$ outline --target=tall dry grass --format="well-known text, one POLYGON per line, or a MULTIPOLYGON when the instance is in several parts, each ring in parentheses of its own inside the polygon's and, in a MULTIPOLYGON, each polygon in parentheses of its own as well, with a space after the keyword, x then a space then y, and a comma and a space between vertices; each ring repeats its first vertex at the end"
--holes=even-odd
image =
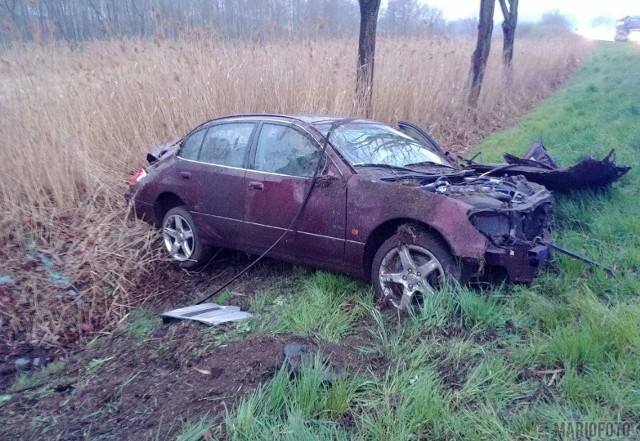
MULTIPOLYGON (((203 120, 231 113, 261 112, 353 114, 355 40, 308 42, 228 43, 201 38, 180 41, 138 40, 95 42, 79 46, 56 43, 19 45, 0 54, 0 276, 9 275, 12 281, 0 285, 0 331, 6 341, 25 339, 53 345, 68 345, 85 335, 113 325, 132 307, 150 295, 141 284, 160 254, 148 227, 126 217, 127 208, 121 198, 129 176, 142 162, 148 147, 178 137, 203 120)), ((504 126, 563 83, 590 46, 578 37, 518 41, 512 86, 504 88, 497 44, 489 64, 478 111, 466 109, 462 93, 474 42, 464 39, 379 39, 374 90, 374 118, 392 123, 399 119, 411 120, 427 128, 445 147, 459 151, 489 131, 504 126)))

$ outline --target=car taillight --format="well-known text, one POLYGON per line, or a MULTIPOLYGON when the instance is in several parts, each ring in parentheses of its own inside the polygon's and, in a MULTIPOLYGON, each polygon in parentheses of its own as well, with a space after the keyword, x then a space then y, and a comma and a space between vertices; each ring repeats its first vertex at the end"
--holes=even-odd
POLYGON ((129 182, 130 186, 134 186, 143 178, 147 175, 146 171, 142 168, 140 168, 134 175, 129 182))

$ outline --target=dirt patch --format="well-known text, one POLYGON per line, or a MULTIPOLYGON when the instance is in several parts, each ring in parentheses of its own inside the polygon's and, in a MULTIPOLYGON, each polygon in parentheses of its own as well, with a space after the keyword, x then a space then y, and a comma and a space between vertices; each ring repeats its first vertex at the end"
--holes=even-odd
MULTIPOLYGON (((212 294, 220 287, 250 264, 257 257, 226 249, 218 251, 207 265, 196 271, 187 271, 180 268, 172 262, 156 262, 155 268, 151 271, 154 275, 153 280, 149 280, 136 288, 147 293, 147 304, 151 304, 155 308, 166 309, 179 307, 212 294)), ((301 276, 292 264, 267 258, 265 258, 248 272, 226 289, 233 299, 233 304, 244 308, 248 306, 250 300, 258 292, 263 291, 276 281, 283 280, 293 281, 301 276)), ((215 301, 215 296, 208 301, 215 301)))
POLYGON ((473 338, 474 342, 479 343, 479 344, 493 342, 497 340, 499 336, 498 330, 493 327, 489 327, 473 334, 473 338))
MULTIPOLYGON (((375 361, 354 349, 366 343, 360 335, 349 336, 340 344, 327 344, 308 338, 299 338, 283 335, 258 335, 242 340, 229 341, 225 331, 235 329, 233 324, 213 329, 197 323, 176 322, 158 327, 158 323, 142 336, 131 335, 124 326, 86 346, 86 342, 99 335, 95 332, 85 332, 67 350, 38 348, 22 341, 0 346, 0 394, 5 399, 0 405, 0 439, 44 439, 60 437, 66 440, 91 438, 106 439, 152 439, 159 433, 165 437, 177 433, 184 422, 196 420, 204 416, 216 421, 222 421, 226 409, 232 409, 243 396, 255 390, 274 376, 284 361, 284 346, 288 343, 303 343, 322 353, 331 364, 350 373, 362 372, 375 361), (42 368, 56 360, 64 366, 52 373, 42 368), (27 376, 30 380, 19 385, 9 389, 18 377, 27 376), (29 366, 17 368, 16 360, 30 360, 29 366), (39 359, 39 368, 32 364, 33 359, 39 359)), ((143 307, 156 313, 193 303, 210 294, 250 263, 255 257, 227 250, 217 254, 210 264, 196 272, 187 272, 168 262, 156 262, 152 271, 154 275, 136 288, 146 300, 143 307)), ((265 259, 227 290, 228 303, 247 309, 254 295, 272 288, 285 290, 296 285, 306 272, 287 263, 265 259)))
POLYGON ((53 349, 47 349, 34 346, 28 343, 22 343, 11 346, 6 344, 0 344, 0 393, 5 390, 12 384, 19 373, 24 373, 35 370, 53 361, 60 356, 63 352, 53 349))
POLYGON ((439 334, 446 338, 468 338, 470 334, 458 323, 452 323, 439 330, 439 334))
POLYGON ((445 362, 438 364, 438 371, 445 391, 454 391, 462 388, 467 380, 467 375, 472 363, 464 361, 459 363, 453 363, 449 360, 445 361, 445 362))
MULTIPOLYGON (((151 263, 153 277, 149 277, 135 288, 140 298, 147 299, 141 306, 159 312, 188 305, 212 293, 249 264, 255 257, 243 253, 222 249, 204 268, 194 272, 184 271, 170 261, 159 261, 151 263)), ((17 374, 34 369, 34 359, 40 365, 47 364, 65 355, 82 349, 84 345, 102 334, 96 327, 77 324, 66 326, 65 345, 54 347, 35 346, 26 341, 27 335, 18 335, 10 332, 9 326, 0 320, 0 335, 5 341, 0 343, 0 391, 5 390, 14 381, 17 374)), ((260 262, 248 273, 227 289, 230 294, 229 303, 248 309, 250 301, 256 294, 274 284, 274 280, 287 281, 293 285, 305 271, 296 270, 293 265, 267 258, 260 262)), ((6 307, 2 300, 4 294, 14 286, 0 285, 0 304, 6 307)), ((216 297, 209 301, 215 301, 216 297)))
POLYGON ((158 433, 167 436, 178 432, 183 422, 196 420, 206 415, 213 420, 221 421, 226 408, 232 408, 241 398, 272 378, 284 361, 284 345, 294 342, 306 344, 322 352, 330 362, 352 372, 362 371, 370 362, 355 349, 354 342, 328 345, 311 340, 282 335, 257 335, 245 340, 226 341, 210 328, 194 323, 179 322, 156 329, 143 338, 131 336, 120 330, 118 336, 103 339, 67 361, 61 371, 40 379, 42 386, 13 395, 0 409, 0 439, 44 439, 59 436, 68 440, 83 439, 87 436, 108 439, 128 440, 151 439, 158 433))

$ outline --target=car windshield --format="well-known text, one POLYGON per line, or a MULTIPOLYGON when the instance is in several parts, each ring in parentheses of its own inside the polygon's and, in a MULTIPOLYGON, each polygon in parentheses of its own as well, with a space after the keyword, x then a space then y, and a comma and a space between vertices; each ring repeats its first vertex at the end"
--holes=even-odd
MULTIPOLYGON (((440 155, 412 138, 384 124, 368 123, 360 123, 356 122, 337 127, 331 134, 330 141, 339 149, 342 154, 353 166, 366 165, 384 165, 398 167, 420 164, 432 164, 450 167, 448 161, 440 155)), ((316 126, 320 132, 324 134, 329 130, 330 124, 323 123, 316 126)))

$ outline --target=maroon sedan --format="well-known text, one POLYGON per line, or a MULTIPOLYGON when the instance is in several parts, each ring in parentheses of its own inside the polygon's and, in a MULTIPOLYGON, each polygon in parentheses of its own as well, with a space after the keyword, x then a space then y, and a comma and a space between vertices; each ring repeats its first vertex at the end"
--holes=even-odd
POLYGON ((549 234, 552 199, 548 190, 519 176, 492 177, 459 167, 449 161, 432 140, 416 126, 401 122, 399 131, 382 123, 367 120, 321 116, 241 115, 211 120, 193 130, 179 141, 158 147, 148 154, 150 166, 135 173, 126 197, 134 202, 137 216, 161 228, 166 249, 173 260, 187 269, 206 263, 213 247, 225 247, 260 254, 271 247, 268 256, 341 272, 373 282, 376 293, 397 308, 406 308, 412 301, 439 288, 448 279, 467 281, 480 277, 490 268, 500 268, 514 281, 530 282, 548 250, 541 243, 549 234))

